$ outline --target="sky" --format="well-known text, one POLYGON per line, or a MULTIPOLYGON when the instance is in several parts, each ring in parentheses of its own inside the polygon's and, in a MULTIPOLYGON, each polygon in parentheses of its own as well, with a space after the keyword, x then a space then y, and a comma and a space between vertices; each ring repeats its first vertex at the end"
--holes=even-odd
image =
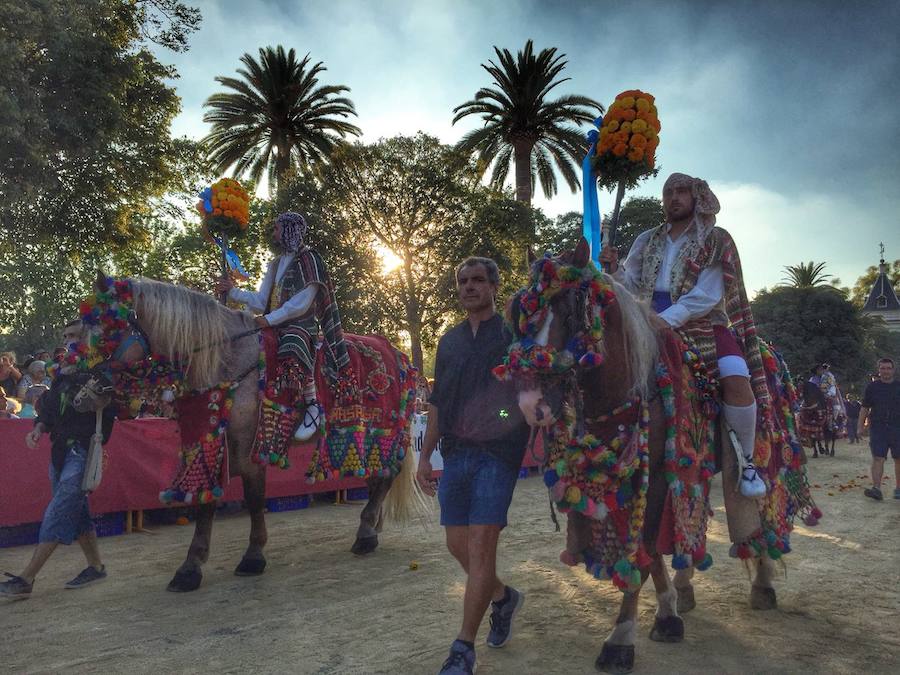
MULTIPOLYGON (((879 257, 879 242, 884 242, 888 261, 900 257, 900 2, 859 0, 686 2, 666 1, 413 0, 192 0, 204 17, 185 54, 156 49, 159 60, 175 66, 180 77, 173 81, 184 107, 174 123, 173 133, 201 139, 209 130, 203 119, 203 101, 219 89, 215 76, 234 76, 244 52, 257 56, 259 48, 281 44, 326 65, 323 81, 348 85, 365 141, 423 131, 451 144, 480 123, 474 116, 452 125, 452 109, 492 82, 480 65, 495 57, 493 46, 517 51, 531 38, 537 50, 554 47, 567 56, 566 81, 553 94, 579 93, 609 105, 620 91, 637 88, 654 94, 662 126, 657 157, 660 173, 625 196, 659 196, 666 176, 676 170, 706 179, 723 206, 717 222, 737 241, 749 293, 781 283, 784 266, 811 260, 828 263, 826 270, 850 287, 879 257)), ((572 194, 560 179, 560 194, 546 200, 538 188, 534 204, 551 216, 581 208, 582 194, 572 194)), ((613 195, 600 192, 602 212, 612 211, 613 195)))

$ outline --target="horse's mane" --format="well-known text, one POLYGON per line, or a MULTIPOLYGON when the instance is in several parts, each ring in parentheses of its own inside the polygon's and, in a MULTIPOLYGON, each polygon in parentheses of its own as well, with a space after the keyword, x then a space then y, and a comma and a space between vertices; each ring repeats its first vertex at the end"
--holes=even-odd
POLYGON ((217 384, 225 346, 225 316, 229 311, 209 296, 187 288, 144 278, 132 279, 134 300, 139 322, 148 335, 153 351, 173 360, 180 359, 186 366, 187 385, 196 389, 206 388, 217 384))
POLYGON ((651 321, 651 311, 647 303, 638 301, 623 285, 614 280, 611 276, 604 274, 604 279, 612 285, 621 314, 624 334, 624 341, 631 377, 629 390, 631 395, 645 398, 648 393, 648 385, 655 374, 659 353, 656 331, 651 321))

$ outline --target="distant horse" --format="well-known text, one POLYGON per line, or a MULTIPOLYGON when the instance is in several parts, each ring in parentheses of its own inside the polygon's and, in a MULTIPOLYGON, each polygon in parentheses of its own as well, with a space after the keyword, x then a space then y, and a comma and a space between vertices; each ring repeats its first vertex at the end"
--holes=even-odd
MULTIPOLYGON (((261 421, 260 382, 260 339, 251 314, 221 306, 211 297, 186 288, 145 279, 117 280, 113 289, 109 280, 100 274, 95 295, 102 298, 118 289, 132 299, 102 314, 97 341, 117 339, 121 346, 102 367, 125 374, 147 360, 151 353, 164 355, 171 360, 185 359, 185 384, 193 390, 214 390, 224 384, 230 395, 230 420, 222 427, 227 439, 227 468, 229 476, 241 476, 251 523, 249 545, 234 573, 240 576, 260 575, 267 565, 263 550, 268 538, 264 515, 266 466, 250 459, 261 421), (128 314, 127 335, 111 335, 110 323, 128 314)), ((396 441, 382 469, 368 477, 369 499, 360 516, 360 523, 352 552, 362 554, 375 550, 384 512, 401 520, 410 514, 420 498, 414 479, 414 457, 408 450, 408 422, 413 410, 414 383, 405 379, 415 377, 406 356, 380 338, 383 357, 376 374, 380 393, 390 390, 398 401, 409 392, 408 404, 400 408, 373 412, 392 426, 387 431, 396 441)), ((207 561, 216 506, 211 497, 207 503, 198 503, 195 530, 186 558, 167 587, 176 592, 194 591, 202 581, 201 565, 207 561)), ((368 445, 363 456, 379 458, 377 439, 366 435, 363 420, 355 442, 368 445)), ((108 402, 89 386, 78 395, 82 406, 108 402)), ((353 372, 354 386, 358 388, 373 378, 373 373, 353 372)), ((138 386, 152 386, 138 374, 130 380, 138 386)), ((225 415, 227 405, 223 403, 215 415, 225 415)), ((121 394, 122 380, 112 379, 121 394)), ((182 436, 195 431, 182 427, 182 436)), ((361 468, 359 475, 370 475, 361 468)), ((352 462, 354 471, 360 466, 352 462)))
POLYGON ((828 403, 825 395, 816 383, 807 380, 802 383, 801 392, 802 405, 799 416, 799 430, 801 441, 804 446, 812 448, 815 457, 828 455, 827 445, 831 435, 831 431, 828 427, 828 403))
MULTIPOLYGON (((693 593, 688 580, 695 564, 702 569, 711 562, 704 550, 708 501, 708 444, 714 436, 721 449, 728 515, 748 508, 759 523, 758 504, 737 494, 735 457, 726 434, 718 433, 703 400, 703 379, 685 346, 671 330, 610 277, 595 270, 584 239, 574 251, 534 261, 529 285, 511 300, 508 313, 519 340, 499 374, 519 381, 520 405, 530 423, 545 427, 548 454, 545 478, 553 501, 568 514, 567 543, 560 560, 572 565, 581 560, 597 578, 610 577, 624 592, 616 624, 595 663, 602 672, 627 673, 633 668, 638 595, 649 573, 653 580, 659 603, 650 639, 674 643, 683 640, 684 624, 677 611, 684 599, 687 609, 693 608, 693 593), (674 553, 673 565, 686 574, 679 589, 672 585, 661 553, 674 553), (703 466, 691 484, 679 472, 690 469, 703 466), (661 378, 657 367, 665 362, 669 379, 661 378), (620 560, 608 557, 611 547, 620 560), (690 590, 683 599, 681 589, 690 590)), ((779 424, 770 452, 767 505, 778 516, 782 534, 799 507, 783 483, 800 450, 785 443, 781 431, 792 425, 779 424)), ((775 607, 773 558, 788 552, 787 539, 764 522, 762 538, 744 545, 756 559, 756 575, 751 588, 751 605, 761 610, 775 607)))

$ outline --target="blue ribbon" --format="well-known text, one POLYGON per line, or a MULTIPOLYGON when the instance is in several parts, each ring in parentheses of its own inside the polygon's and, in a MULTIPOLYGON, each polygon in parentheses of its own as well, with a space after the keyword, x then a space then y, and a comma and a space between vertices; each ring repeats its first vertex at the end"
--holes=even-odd
MULTIPOLYGON (((599 133, 597 129, 592 129, 587 134, 587 140, 591 143, 582 164, 583 206, 583 236, 589 242, 591 250, 591 259, 595 261, 599 258, 601 246, 601 226, 596 176, 592 170, 591 161, 594 154, 599 137, 599 133)), ((599 116, 593 123, 599 128, 603 120, 599 116)))
POLYGON ((215 237, 214 241, 218 247, 222 250, 227 265, 230 270, 235 272, 238 277, 243 280, 249 279, 249 274, 241 263, 237 254, 231 248, 226 248, 221 238, 215 237))

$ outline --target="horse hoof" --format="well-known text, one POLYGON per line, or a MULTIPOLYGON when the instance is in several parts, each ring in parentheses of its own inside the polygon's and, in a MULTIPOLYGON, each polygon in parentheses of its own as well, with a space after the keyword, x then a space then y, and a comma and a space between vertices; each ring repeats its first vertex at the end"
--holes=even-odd
POLYGON ((378 538, 376 534, 375 536, 363 537, 358 537, 351 548, 351 552, 356 555, 364 555, 374 552, 378 545, 378 538))
POLYGON ((267 562, 265 558, 248 558, 244 557, 236 568, 234 574, 237 576, 254 576, 261 575, 265 570, 267 562))
POLYGON ((663 618, 656 617, 650 633, 650 639, 657 642, 674 643, 681 642, 684 637, 684 623, 680 616, 671 616, 663 618))
POLYGON ((632 672, 634 668, 634 657, 635 649, 633 645, 614 645, 604 642, 600 653, 595 662, 595 668, 601 672, 617 674, 623 674, 632 672))
POLYGON ((770 587, 759 587, 754 585, 751 589, 750 602, 751 608, 755 610, 772 610, 777 608, 777 599, 775 589, 770 587))
POLYGON ((167 591, 179 593, 195 591, 200 586, 202 579, 202 573, 199 569, 188 572, 177 571, 167 587, 167 591))
POLYGON ((677 594, 677 610, 680 615, 690 611, 696 607, 696 603, 695 599, 694 590, 692 585, 688 585, 688 586, 676 588, 677 594))

